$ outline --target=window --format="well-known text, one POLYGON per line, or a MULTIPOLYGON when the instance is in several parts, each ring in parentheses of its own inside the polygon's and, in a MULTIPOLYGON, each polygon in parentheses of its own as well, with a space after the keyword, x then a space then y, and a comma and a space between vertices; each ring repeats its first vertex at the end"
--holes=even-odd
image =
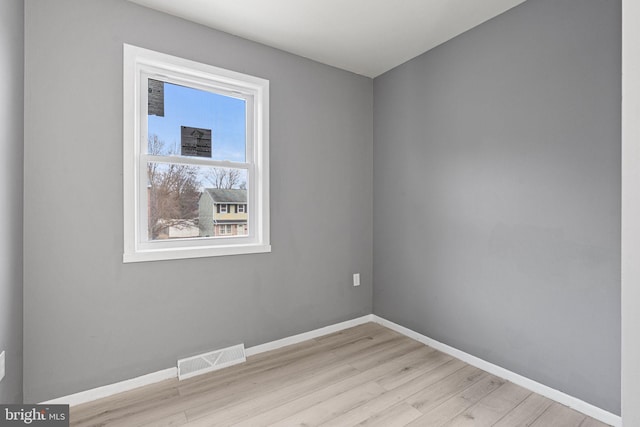
POLYGON ((240 213, 246 213, 246 205, 242 204, 238 205, 237 206, 237 212, 240 213))
POLYGON ((124 44, 124 262, 132 262, 269 252, 268 119, 269 84, 267 80, 124 44), (233 233, 230 225, 220 227, 219 234, 213 229, 218 213, 230 213, 229 204, 215 202, 221 197, 235 204, 241 201, 244 214, 250 204, 252 213, 245 216, 244 233, 233 233))
POLYGON ((233 234, 232 227, 232 225, 228 224, 226 225, 220 225, 219 228, 219 234, 222 235, 229 235, 233 234))

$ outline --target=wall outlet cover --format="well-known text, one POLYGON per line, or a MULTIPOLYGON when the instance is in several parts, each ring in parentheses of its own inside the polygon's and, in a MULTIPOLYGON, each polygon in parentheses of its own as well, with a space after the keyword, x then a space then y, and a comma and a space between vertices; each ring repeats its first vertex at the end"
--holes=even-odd
POLYGON ((358 273, 354 274, 353 275, 353 286, 355 287, 360 286, 360 274, 358 273))

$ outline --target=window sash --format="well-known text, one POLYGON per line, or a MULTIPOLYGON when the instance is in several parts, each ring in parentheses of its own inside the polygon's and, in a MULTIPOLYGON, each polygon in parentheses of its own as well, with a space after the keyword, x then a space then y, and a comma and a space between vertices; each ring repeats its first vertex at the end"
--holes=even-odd
MULTIPOLYGON (((146 169, 147 162, 241 169, 247 170, 247 195, 248 204, 252 203, 249 194, 255 180, 253 163, 255 159, 253 139, 254 135, 253 128, 254 108, 253 95, 236 90, 228 89, 221 85, 212 84, 192 76, 185 76, 181 74, 169 75, 166 70, 159 70, 154 67, 142 68, 140 73, 141 83, 139 87, 140 105, 140 136, 138 150, 139 166, 138 181, 139 179, 138 207, 148 207, 149 193, 145 191, 147 184, 142 175, 146 169), (245 162, 222 161, 192 156, 169 156, 148 154, 148 91, 149 79, 170 83, 223 95, 235 97, 245 100, 246 110, 246 117, 245 162)), ((148 234, 148 211, 144 208, 139 210, 138 221, 140 225, 138 232, 138 245, 142 248, 183 246, 185 240, 208 240, 215 244, 216 236, 163 240, 150 240, 148 234)), ((248 221, 250 225, 248 234, 239 238, 254 242, 255 238, 253 231, 257 228, 254 219, 250 217, 248 221)))

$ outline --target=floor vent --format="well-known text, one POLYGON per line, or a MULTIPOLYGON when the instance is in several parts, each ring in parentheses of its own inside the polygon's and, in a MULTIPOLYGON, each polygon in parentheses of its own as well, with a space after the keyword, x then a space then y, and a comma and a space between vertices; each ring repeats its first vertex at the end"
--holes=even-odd
POLYGON ((223 349, 210 352, 195 356, 178 360, 178 378, 181 380, 241 363, 245 362, 246 358, 244 344, 241 344, 223 349))

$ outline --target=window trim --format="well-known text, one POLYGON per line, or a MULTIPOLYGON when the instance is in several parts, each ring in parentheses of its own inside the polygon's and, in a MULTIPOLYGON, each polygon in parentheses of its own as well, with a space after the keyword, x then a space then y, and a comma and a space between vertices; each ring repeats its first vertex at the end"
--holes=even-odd
MULTIPOLYGON (((123 44, 123 143, 124 245, 123 262, 138 262, 270 252, 269 205, 269 81, 261 78, 248 75, 130 45, 123 44), (249 195, 248 204, 252 204, 255 217, 251 222, 256 231, 248 236, 220 239, 211 238, 191 239, 179 239, 161 242, 142 242, 139 219, 141 212, 140 202, 141 182, 141 152, 142 136, 147 133, 142 104, 141 86, 151 74, 171 80, 178 79, 187 82, 194 82, 196 88, 203 85, 216 90, 250 95, 253 99, 253 107, 247 116, 247 131, 251 132, 253 144, 253 159, 245 159, 254 169, 248 178, 249 195)), ((222 167, 238 167, 237 162, 217 162, 222 167)))

